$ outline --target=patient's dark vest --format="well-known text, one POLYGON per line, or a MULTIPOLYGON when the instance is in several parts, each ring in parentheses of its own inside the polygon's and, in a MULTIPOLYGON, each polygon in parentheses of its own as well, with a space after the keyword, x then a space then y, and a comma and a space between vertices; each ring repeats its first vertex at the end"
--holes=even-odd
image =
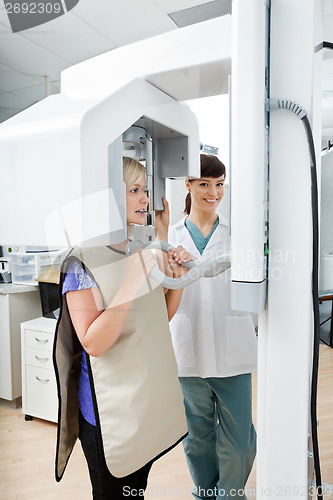
MULTIPOLYGON (((119 338, 111 348, 98 358, 87 355, 87 363, 94 404, 97 428, 100 432, 107 466, 114 476, 123 477, 137 470, 150 461, 165 453, 183 438, 187 431, 182 394, 178 379, 176 362, 173 351, 162 287, 147 278, 134 301, 119 338)), ((81 365, 82 348, 72 324, 65 297, 63 295, 60 316, 57 323, 53 355, 58 387, 59 408, 56 459, 56 479, 60 481, 78 436, 79 426, 78 388, 81 365)), ((69 257, 78 259, 96 283, 101 293, 105 309, 114 298, 125 276, 126 255, 106 247, 73 249, 63 263, 60 284, 61 290, 69 257)))

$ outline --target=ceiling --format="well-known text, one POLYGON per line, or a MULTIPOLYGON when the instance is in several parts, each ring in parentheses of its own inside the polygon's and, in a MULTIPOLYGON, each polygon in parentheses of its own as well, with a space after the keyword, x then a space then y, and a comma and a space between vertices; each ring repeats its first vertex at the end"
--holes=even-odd
MULTIPOLYGON (((172 30, 183 26, 229 13, 231 8, 231 0, 79 0, 75 6, 64 15, 42 25, 16 33, 12 32, 7 13, 4 4, 4 0, 0 0, 0 123, 23 109, 44 98, 46 94, 45 75, 49 77, 51 94, 60 92, 60 75, 61 71, 79 62, 121 46, 172 30)), ((333 0, 321 0, 322 5, 324 40, 333 42, 333 0)), ((327 68, 327 81, 333 83, 332 57, 327 68)))

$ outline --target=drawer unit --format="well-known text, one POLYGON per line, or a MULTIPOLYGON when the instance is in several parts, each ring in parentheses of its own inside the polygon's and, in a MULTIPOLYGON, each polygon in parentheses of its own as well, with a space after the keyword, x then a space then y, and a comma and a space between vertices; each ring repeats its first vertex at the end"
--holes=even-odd
POLYGON ((53 365, 52 356, 56 320, 42 317, 21 324, 22 379, 22 411, 25 415, 26 420, 36 417, 55 422, 57 421, 58 403, 56 381, 53 365))

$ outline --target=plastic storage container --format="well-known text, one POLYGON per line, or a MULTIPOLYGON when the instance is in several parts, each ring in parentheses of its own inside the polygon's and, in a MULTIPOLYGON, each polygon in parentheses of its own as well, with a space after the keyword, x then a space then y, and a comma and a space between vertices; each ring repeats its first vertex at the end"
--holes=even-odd
POLYGON ((11 261, 12 283, 19 284, 39 286, 36 280, 44 269, 52 265, 55 259, 59 255, 59 251, 52 251, 48 252, 24 253, 12 253, 11 257, 11 261))

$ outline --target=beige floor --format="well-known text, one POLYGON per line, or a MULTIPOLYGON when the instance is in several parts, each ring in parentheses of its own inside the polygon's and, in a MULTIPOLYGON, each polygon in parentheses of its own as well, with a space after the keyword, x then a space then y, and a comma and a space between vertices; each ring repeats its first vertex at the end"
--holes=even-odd
MULTIPOLYGON (((87 469, 80 445, 76 445, 63 480, 57 484, 54 479, 54 451, 57 425, 37 419, 26 422, 20 409, 16 410, 0 408, 0 500, 86 500, 91 499, 89 479, 87 469)), ((321 346, 318 409, 318 417, 320 421, 319 432, 322 474, 323 483, 333 484, 333 349, 321 346)), ((192 483, 187 468, 182 446, 180 445, 154 464, 150 477, 146 498, 172 497, 176 500, 180 498, 191 498, 192 483)), ((249 500, 255 499, 255 466, 247 484, 249 500)), ((254 378, 254 420, 255 418, 255 376, 254 378)), ((324 497, 333 499, 333 494, 324 497)))

